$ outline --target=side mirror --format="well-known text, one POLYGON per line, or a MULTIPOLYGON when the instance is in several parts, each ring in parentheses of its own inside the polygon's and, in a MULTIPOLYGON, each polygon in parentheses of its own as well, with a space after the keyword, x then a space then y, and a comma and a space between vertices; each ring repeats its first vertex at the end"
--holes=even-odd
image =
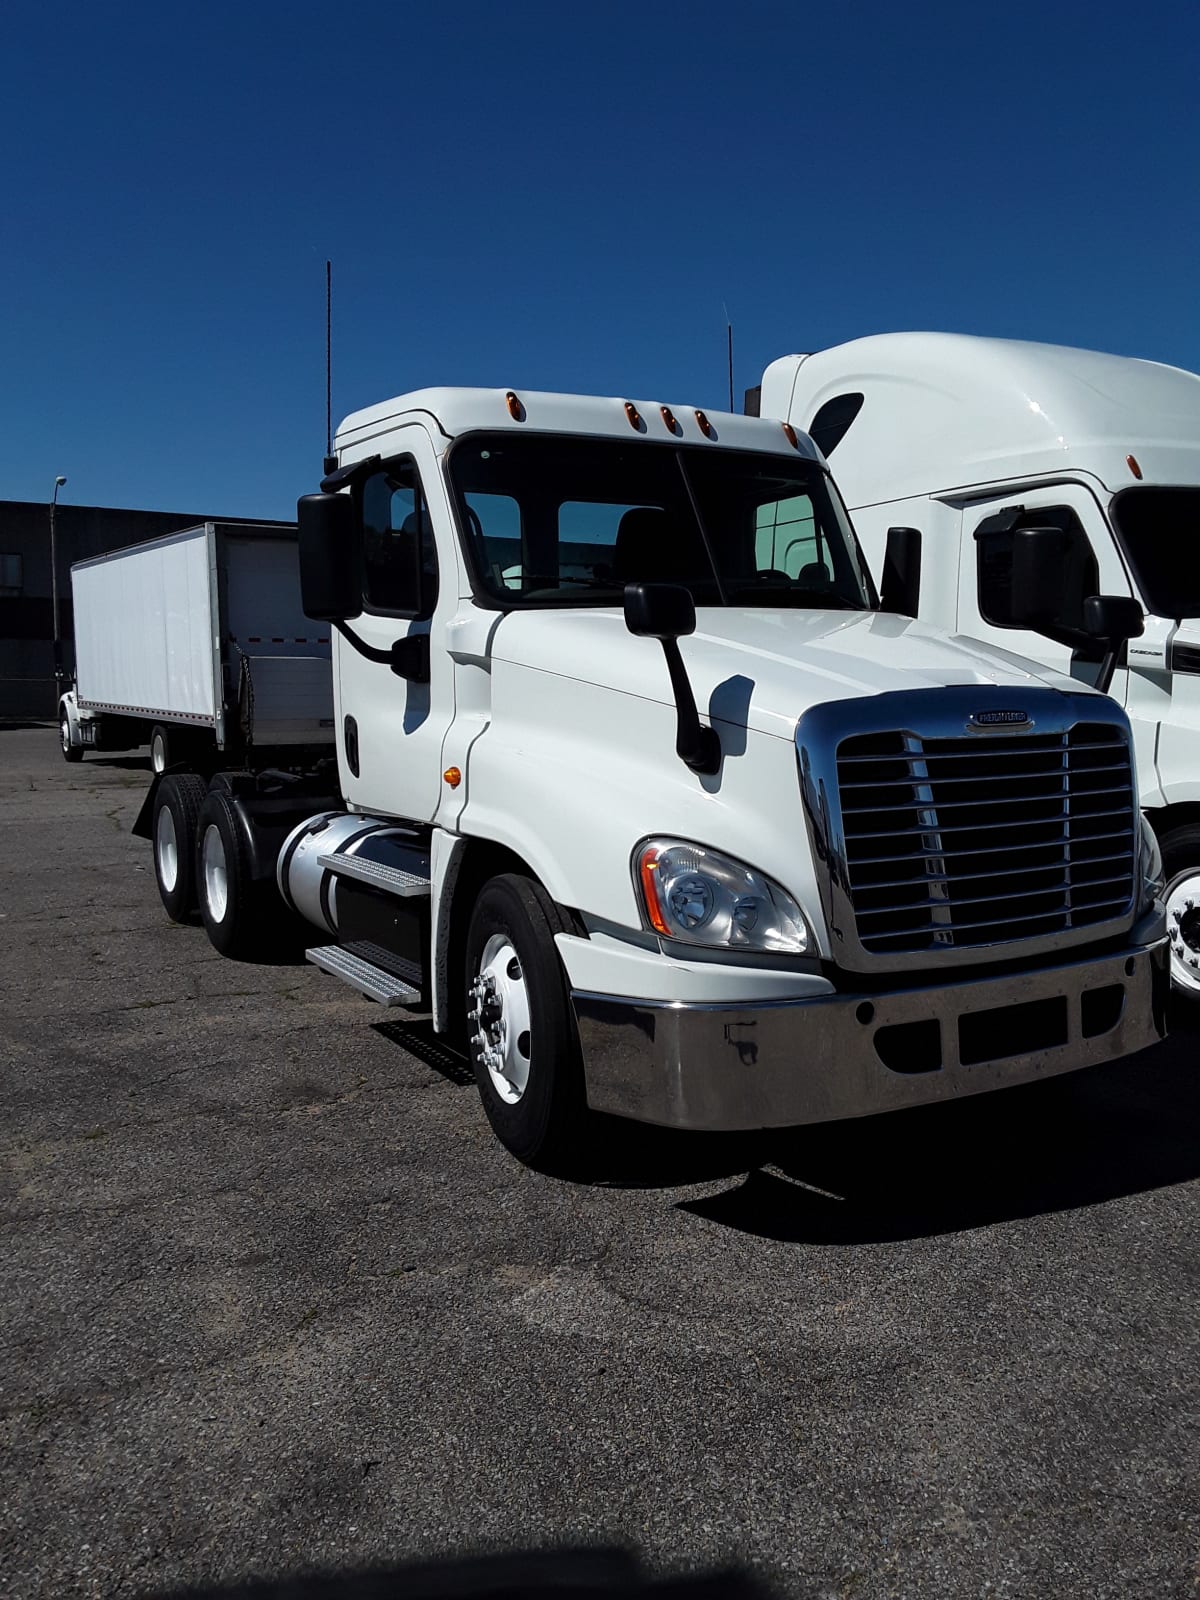
POLYGON ((1013 533, 1011 581, 1011 622, 1035 630, 1060 620, 1064 610, 1066 571, 1066 538, 1061 530, 1054 528, 1022 528, 1013 533))
POLYGON ((1141 603, 1132 597, 1092 595, 1085 599, 1083 609, 1084 623, 1088 633, 1105 644, 1105 652, 1095 685, 1102 692, 1108 692, 1123 645, 1130 639, 1140 637, 1144 631, 1144 615, 1141 603))
POLYGON ((302 604, 305 615, 315 621, 343 622, 359 615, 362 610, 362 587, 357 554, 356 522, 353 502, 348 495, 321 493, 302 496, 297 502, 297 516, 302 604))
POLYGON ((653 583, 632 583, 624 587, 624 614, 627 629, 636 636, 668 640, 690 635, 695 631, 696 619, 694 598, 689 590, 682 586, 653 583))
POLYGON ((636 636, 657 639, 661 642, 669 673, 677 715, 676 754, 692 771, 712 775, 719 771, 721 762, 720 739, 715 729, 700 722, 693 691, 679 650, 678 639, 694 632, 696 624, 695 602, 691 592, 680 585, 632 583, 624 588, 624 613, 627 629, 636 636))
POLYGON ((1128 596, 1094 595, 1085 599, 1083 611, 1084 624, 1089 634, 1105 642, 1120 641, 1141 637, 1144 631, 1144 614, 1141 602, 1128 596))
POLYGON ((920 530, 910 527, 892 527, 888 528, 881 589, 881 610, 915 618, 919 612, 922 553, 922 535, 920 530))

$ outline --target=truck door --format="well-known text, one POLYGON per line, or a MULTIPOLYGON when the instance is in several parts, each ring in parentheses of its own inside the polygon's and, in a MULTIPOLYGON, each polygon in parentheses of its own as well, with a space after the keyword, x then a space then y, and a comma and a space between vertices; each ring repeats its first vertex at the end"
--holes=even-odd
POLYGON ((441 796, 441 746, 453 715, 453 676, 447 653, 436 646, 447 616, 457 608, 457 574, 451 554, 449 514, 429 437, 417 426, 389 436, 387 457, 355 486, 363 581, 363 613, 349 625, 365 646, 386 653, 399 641, 411 641, 406 677, 398 674, 388 662, 370 659, 339 634, 335 644, 336 712, 340 768, 348 801, 362 809, 410 820, 430 821, 441 796))

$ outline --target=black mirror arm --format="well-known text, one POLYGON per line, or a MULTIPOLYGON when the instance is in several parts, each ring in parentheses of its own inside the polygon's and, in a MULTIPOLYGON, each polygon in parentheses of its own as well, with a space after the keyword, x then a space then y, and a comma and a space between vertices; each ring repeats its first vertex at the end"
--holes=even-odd
POLYGON ((1122 647, 1126 641, 1120 638, 1104 641, 1105 650, 1094 686, 1102 693, 1108 693, 1119 661, 1122 647))
POLYGON ((669 672, 677 714, 676 753, 688 767, 697 773, 714 774, 719 770, 721 761, 720 741, 715 729, 700 722, 693 693, 676 639, 666 638, 661 641, 669 672))
POLYGON ((336 621, 332 624, 357 653, 375 664, 386 665, 397 675, 416 682, 428 682, 430 673, 429 635, 421 634, 398 640, 388 649, 382 649, 368 644, 344 622, 336 621))

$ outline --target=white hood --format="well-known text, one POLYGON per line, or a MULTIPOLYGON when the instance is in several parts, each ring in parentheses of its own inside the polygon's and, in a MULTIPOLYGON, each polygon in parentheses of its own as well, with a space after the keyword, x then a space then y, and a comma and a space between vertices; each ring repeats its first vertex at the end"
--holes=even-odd
MULTIPOLYGON (((990 685, 1088 692, 1087 686, 1021 658, 959 635, 948 636, 921 623, 891 614, 711 607, 698 610, 696 633, 679 642, 701 715, 790 740, 800 715, 813 705, 887 692, 958 685, 990 685)), ((673 703, 664 656, 658 641, 632 637, 617 610, 514 611, 504 618, 492 638, 492 658, 664 704, 673 703)))

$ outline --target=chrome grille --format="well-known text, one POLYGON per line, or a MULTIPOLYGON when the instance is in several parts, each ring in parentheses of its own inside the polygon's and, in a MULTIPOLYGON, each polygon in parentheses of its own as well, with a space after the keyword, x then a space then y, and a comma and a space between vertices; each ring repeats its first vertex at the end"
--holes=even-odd
POLYGON ((841 741, 836 752, 847 886, 860 946, 874 956, 975 947, 1055 934, 1109 921, 1128 911, 1132 902, 1137 815, 1129 746, 1119 726, 1097 721, 1050 734, 929 738, 897 732, 859 734, 841 741))

